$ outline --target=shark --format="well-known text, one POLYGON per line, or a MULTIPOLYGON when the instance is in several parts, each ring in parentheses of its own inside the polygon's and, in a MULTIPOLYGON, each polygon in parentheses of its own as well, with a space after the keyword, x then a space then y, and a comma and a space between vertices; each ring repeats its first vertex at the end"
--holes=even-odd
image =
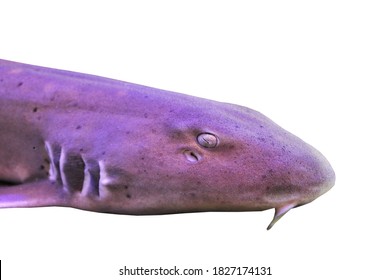
POLYGON ((257 211, 276 209, 268 230, 290 210, 311 202, 332 188, 335 183, 335 173, 327 159, 317 150, 296 136, 287 131, 259 112, 242 106, 220 102, 107 78, 9 61, 0 59, 0 208, 55 206, 69 207, 98 212, 137 215, 150 215, 214 211, 257 211))

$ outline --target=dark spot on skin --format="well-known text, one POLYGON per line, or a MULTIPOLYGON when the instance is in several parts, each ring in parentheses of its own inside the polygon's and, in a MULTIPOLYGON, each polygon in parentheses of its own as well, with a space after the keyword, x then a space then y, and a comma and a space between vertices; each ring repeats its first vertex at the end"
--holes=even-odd
POLYGON ((144 160, 146 158, 142 157, 141 160, 144 160))
POLYGON ((126 197, 129 199, 131 199, 132 195, 131 197, 131 194, 127 194, 126 197))
POLYGON ((150 96, 146 95, 145 94, 144 98, 148 98, 150 96))
POLYGON ((38 149, 34 146, 32 147, 34 151, 35 150, 38 149))
POLYGON ((169 113, 173 113, 174 111, 172 108, 169 112, 169 113))
POLYGON ((144 118, 148 118, 148 114, 146 113, 144 113, 144 118))
POLYGON ((270 189, 269 185, 268 187, 267 185, 266 190, 269 191, 270 189))
POLYGON ((128 185, 126 185, 125 184, 124 189, 128 189, 128 185))
POLYGON ((34 107, 33 110, 34 113, 38 111, 38 108, 36 107, 34 107))
POLYGON ((299 187, 292 185, 277 185, 279 186, 275 186, 272 188, 267 188, 268 193, 277 196, 283 196, 287 194, 291 194, 296 192, 299 191, 299 187))
POLYGON ((268 177, 266 175, 262 175, 262 179, 266 179, 268 177))
POLYGON ((129 135, 130 133, 130 131, 127 131, 126 134, 129 135))
POLYGON ((105 155, 107 153, 104 151, 103 150, 102 155, 105 155))
POLYGON ((19 82, 17 86, 17 87, 21 87, 23 84, 23 82, 19 82))
POLYGON ((78 130, 81 129, 81 125, 79 125, 75 128, 78 130))
POLYGON ((79 151, 82 152, 84 151, 83 148, 80 148, 79 151))
POLYGON ((44 170, 45 169, 44 165, 41 165, 40 168, 40 170, 44 170))

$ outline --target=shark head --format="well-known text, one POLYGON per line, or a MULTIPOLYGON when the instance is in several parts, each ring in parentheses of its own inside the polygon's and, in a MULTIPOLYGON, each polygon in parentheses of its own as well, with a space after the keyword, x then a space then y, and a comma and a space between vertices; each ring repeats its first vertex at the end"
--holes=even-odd
MULTIPOLYGON (((123 205, 127 213, 126 204, 134 211, 143 214, 209 211, 249 211, 275 208, 275 216, 268 228, 269 229, 290 209, 310 202, 326 192, 334 185, 335 175, 331 166, 322 154, 299 138, 288 132, 260 113, 245 107, 165 92, 164 98, 158 100, 159 107, 150 111, 137 128, 132 131, 134 138, 129 141, 129 153, 114 165, 122 170, 117 174, 124 174, 122 184, 127 185, 126 195, 132 197, 123 205)), ((121 201, 116 195, 114 201, 121 201)), ((127 145, 121 143, 122 148, 127 145)))

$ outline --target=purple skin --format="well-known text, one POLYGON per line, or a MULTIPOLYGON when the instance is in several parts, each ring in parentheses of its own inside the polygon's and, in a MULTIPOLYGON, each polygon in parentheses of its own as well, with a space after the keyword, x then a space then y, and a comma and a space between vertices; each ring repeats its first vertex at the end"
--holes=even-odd
POLYGON ((66 206, 92 211, 125 214, 160 214, 207 211, 251 211, 275 208, 275 215, 268 229, 290 209, 311 202, 334 186, 335 174, 329 163, 320 152, 280 127, 260 113, 247 108, 95 76, 40 67, 0 60, 0 208, 11 207, 66 206))

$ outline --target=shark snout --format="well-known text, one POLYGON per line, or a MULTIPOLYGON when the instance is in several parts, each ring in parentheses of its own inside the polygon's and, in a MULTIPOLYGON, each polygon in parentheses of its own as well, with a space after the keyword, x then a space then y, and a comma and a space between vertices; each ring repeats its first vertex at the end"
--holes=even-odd
POLYGON ((322 194, 326 192, 331 189, 334 185, 336 180, 335 173, 328 161, 323 168, 322 170, 323 174, 322 179, 319 186, 321 193, 322 194))
POLYGON ((304 177, 302 184, 307 191, 307 197, 304 198, 303 204, 310 202, 325 193, 333 187, 335 183, 335 173, 332 167, 326 158, 322 154, 315 150, 312 155, 311 159, 308 164, 306 177, 304 177))
POLYGON ((275 185, 268 190, 267 195, 274 206, 275 210, 275 214, 274 218, 268 227, 269 229, 284 215, 291 209, 311 202, 331 189, 335 183, 335 173, 332 167, 326 158, 319 152, 310 146, 304 145, 302 150, 293 155, 283 169, 278 180, 281 183, 275 185))

